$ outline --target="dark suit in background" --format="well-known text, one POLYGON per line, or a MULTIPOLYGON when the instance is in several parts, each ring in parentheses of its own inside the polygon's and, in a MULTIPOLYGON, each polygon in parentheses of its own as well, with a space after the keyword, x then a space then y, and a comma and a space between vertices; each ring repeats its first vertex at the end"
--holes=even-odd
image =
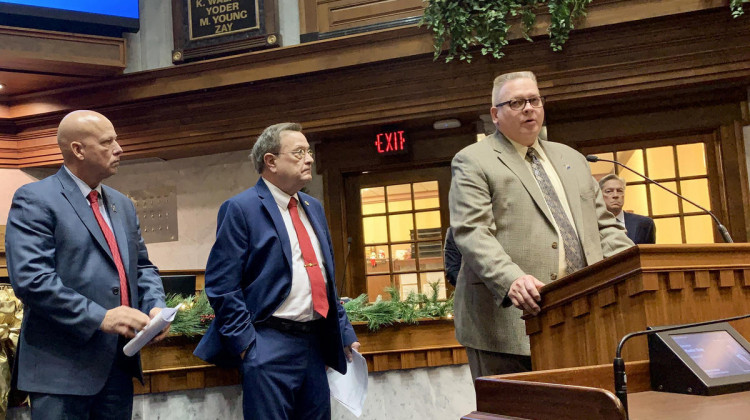
MULTIPOLYGON (((164 292, 156 267, 150 262, 141 235, 134 205, 126 196, 106 186, 101 186, 101 197, 115 237, 128 285, 129 305, 121 306, 120 277, 112 254, 85 194, 86 185, 79 186, 66 168, 61 168, 56 174, 40 181, 23 186, 15 193, 9 214, 6 235, 6 247, 9 275, 14 291, 24 304, 24 317, 19 341, 17 377, 18 388, 31 393, 32 418, 67 418, 78 419, 97 418, 131 418, 133 390, 132 377, 142 378, 139 355, 128 359, 121 351, 126 336, 133 336, 133 329, 140 329, 150 320, 146 314, 156 314, 164 304, 164 292)), ((83 111, 65 118, 74 139, 60 140, 66 165, 96 187, 101 178, 115 172, 121 151, 113 137, 114 133, 108 120, 99 114, 83 111), (108 127, 103 136, 99 124, 108 127), (70 151, 71 144, 79 149, 70 151)), ((60 137, 65 131, 61 122, 60 137)))
POLYGON ((655 244, 655 222, 649 217, 627 212, 624 213, 625 224, 627 235, 635 244, 655 244))
POLYGON ((461 266, 461 261, 462 257, 460 252, 456 246, 453 236, 452 229, 448 227, 445 240, 444 249, 444 266, 447 279, 451 285, 455 286, 461 266))

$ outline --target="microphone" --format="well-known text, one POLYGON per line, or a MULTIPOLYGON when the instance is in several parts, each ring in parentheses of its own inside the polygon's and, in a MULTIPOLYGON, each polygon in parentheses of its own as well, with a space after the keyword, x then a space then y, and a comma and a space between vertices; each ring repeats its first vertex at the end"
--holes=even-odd
POLYGON ((732 243, 734 242, 726 228, 712 212, 680 194, 665 187, 659 183, 623 164, 618 161, 600 158, 594 155, 587 155, 586 160, 590 162, 596 162, 600 161, 613 163, 622 167, 641 177, 649 182, 658 186, 664 190, 693 205, 712 217, 717 226, 717 229, 726 243, 732 243))
POLYGON ((616 354, 613 362, 615 394, 624 407, 627 416, 628 413, 627 396, 627 382, 625 370, 625 363, 621 356, 622 349, 626 341, 633 337, 677 330, 688 328, 697 327, 750 318, 750 313, 748 314, 715 320, 679 325, 680 326, 657 327, 647 330, 639 331, 630 333, 624 336, 619 343, 616 350, 616 354))

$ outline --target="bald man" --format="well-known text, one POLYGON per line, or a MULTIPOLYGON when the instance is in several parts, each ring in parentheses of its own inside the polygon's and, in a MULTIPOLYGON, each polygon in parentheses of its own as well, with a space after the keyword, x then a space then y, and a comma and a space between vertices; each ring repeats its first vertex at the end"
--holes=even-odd
MULTIPOLYGON (((133 377, 142 378, 139 356, 127 357, 122 352, 123 345, 166 305, 163 289, 157 269, 149 260, 133 204, 126 196, 100 183, 117 172, 122 152, 112 123, 101 114, 91 111, 75 111, 64 117, 58 128, 57 139, 65 164, 55 175, 19 188, 14 196, 8 218, 6 234, 6 249, 9 274, 14 291, 23 302, 25 311, 19 343, 17 378, 18 388, 30 393, 32 419, 132 419, 133 377)), ((166 330, 153 340, 159 341, 167 334, 166 330)))

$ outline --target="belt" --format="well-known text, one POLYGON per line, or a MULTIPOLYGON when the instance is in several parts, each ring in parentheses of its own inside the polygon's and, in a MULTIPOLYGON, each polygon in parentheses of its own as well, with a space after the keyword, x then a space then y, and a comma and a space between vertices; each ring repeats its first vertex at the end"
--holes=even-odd
POLYGON ((271 328, 284 332, 301 333, 308 334, 317 332, 323 327, 324 319, 322 319, 306 322, 295 321, 271 316, 267 319, 257 324, 257 325, 271 328))

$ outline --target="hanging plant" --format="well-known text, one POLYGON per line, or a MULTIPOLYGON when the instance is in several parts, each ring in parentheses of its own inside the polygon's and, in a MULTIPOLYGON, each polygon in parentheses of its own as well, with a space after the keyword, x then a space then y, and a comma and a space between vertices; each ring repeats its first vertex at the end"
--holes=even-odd
MULTIPOLYGON (((483 55, 490 55, 497 59, 504 57, 503 49, 508 43, 508 32, 511 27, 509 21, 516 19, 520 22, 520 29, 525 40, 532 41, 529 34, 535 24, 537 13, 547 9, 550 16, 550 23, 548 27, 552 51, 560 51, 567 40, 576 20, 586 16, 586 8, 593 0, 424 0, 428 3, 421 22, 434 32, 434 55, 436 60, 442 53, 443 47, 447 42, 446 63, 455 59, 470 62, 473 57, 470 50, 477 46, 483 55)), ((730 0, 730 7, 733 17, 737 18, 744 13, 742 4, 749 0, 730 0)))
POLYGON ((542 10, 544 6, 548 7, 551 22, 548 29, 551 39, 551 46, 554 51, 559 51, 567 40, 577 18, 585 16, 585 8, 593 0, 426 0, 428 4, 424 12, 422 23, 434 32, 435 59, 441 55, 444 43, 449 43, 445 62, 449 62, 456 58, 469 63, 473 57, 469 49, 479 46, 482 55, 491 55, 498 60, 504 56, 503 47, 508 44, 508 32, 511 27, 509 21, 518 17, 523 37, 531 42, 529 34, 535 24, 537 11, 542 10))

